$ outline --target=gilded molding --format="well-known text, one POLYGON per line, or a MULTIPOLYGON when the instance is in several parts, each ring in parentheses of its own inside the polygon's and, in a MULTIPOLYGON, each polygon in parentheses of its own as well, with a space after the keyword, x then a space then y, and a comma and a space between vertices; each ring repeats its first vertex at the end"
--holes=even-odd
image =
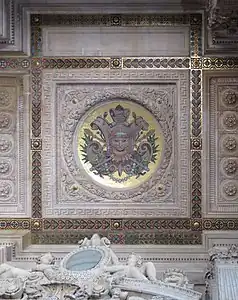
POLYGON ((3 70, 30 70, 31 66, 31 59, 29 58, 21 58, 3 57, 5 58, 0 58, 0 71, 3 70))
POLYGON ((15 229, 17 230, 30 229, 34 232, 41 234, 40 232, 54 232, 54 235, 61 234, 61 230, 68 235, 72 234, 73 235, 82 234, 84 237, 84 232, 90 236, 96 230, 103 232, 125 233, 129 232, 131 236, 134 233, 143 235, 147 235, 160 232, 160 235, 165 234, 184 232, 188 233, 191 232, 197 232, 202 233, 202 230, 230 230, 234 231, 238 230, 238 218, 216 218, 190 219, 190 218, 178 220, 174 219, 98 219, 63 219, 21 218, 0 218, 0 230, 8 230, 15 229))
POLYGON ((0 219, 0 230, 27 230, 31 229, 31 220, 30 218, 16 219, 12 218, 14 219, 0 219))
POLYGON ((142 231, 150 229, 153 230, 169 230, 184 229, 189 230, 192 228, 191 223, 189 218, 185 219, 132 219, 72 219, 67 218, 63 219, 43 219, 43 230, 52 230, 56 229, 67 230, 88 230, 91 228, 97 228, 97 230, 121 230, 123 231, 138 230, 142 231))
POLYGON ((211 69, 213 70, 232 69, 237 69, 238 67, 238 57, 204 57, 202 60, 202 69, 207 70, 211 69))
POLYGON ((202 15, 200 14, 193 14, 191 15, 190 16, 190 56, 192 57, 196 57, 196 58, 202 55, 202 15))
POLYGON ((123 68, 148 68, 163 69, 171 68, 171 69, 175 68, 182 69, 186 69, 190 68, 190 58, 188 57, 172 57, 174 58, 168 57, 160 57, 162 58, 156 57, 150 57, 152 58, 144 57, 138 57, 134 58, 128 57, 127 58, 123 58, 123 68))
POLYGON ((191 175, 191 217, 197 219, 202 217, 202 205, 201 207, 202 199, 202 168, 201 164, 202 156, 201 152, 202 148, 202 70, 196 69, 192 69, 190 72, 191 85, 190 86, 191 116, 191 170, 192 174, 191 175))
POLYGON ((61 69, 66 69, 71 68, 75 69, 88 68, 109 68, 110 66, 115 64, 116 59, 114 61, 110 58, 104 58, 98 57, 92 58, 92 57, 70 58, 46 57, 48 58, 42 58, 40 62, 43 69, 56 69, 54 68, 61 69), (111 63, 111 61, 114 62, 114 63, 111 63))

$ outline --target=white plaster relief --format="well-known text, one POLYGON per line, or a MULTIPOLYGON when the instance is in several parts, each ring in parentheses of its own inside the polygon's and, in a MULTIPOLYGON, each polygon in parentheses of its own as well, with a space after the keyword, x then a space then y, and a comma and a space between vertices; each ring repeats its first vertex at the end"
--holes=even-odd
POLYGON ((219 216, 235 215, 238 211, 238 189, 237 182, 238 178, 237 174, 238 144, 237 136, 238 128, 237 105, 237 99, 238 91, 237 87, 238 77, 231 77, 228 75, 221 77, 215 76, 209 79, 209 97, 204 108, 204 115, 208 117, 205 121, 209 129, 206 133, 205 141, 207 152, 207 157, 209 157, 209 162, 207 171, 209 172, 209 178, 204 182, 209 200, 206 204, 207 214, 215 214, 219 213, 219 216), (207 108, 208 114, 205 113, 207 108))
MULTIPOLYGON (((43 206, 44 216, 53 216, 92 217, 135 216, 133 217, 167 216, 187 216, 189 212, 189 174, 188 170, 189 160, 188 152, 189 148, 189 122, 187 122, 187 117, 189 112, 188 95, 188 75, 187 71, 138 71, 99 70, 61 71, 53 70, 55 71, 44 71, 43 80, 43 126, 42 135, 44 136, 43 151, 43 202, 43 206), (62 141, 63 123, 55 117, 60 117, 60 110, 56 110, 53 103, 58 103, 59 106, 62 101, 62 95, 72 89, 72 83, 74 83, 74 90, 81 88, 85 89, 89 82, 96 84, 100 87, 98 91, 102 94, 102 86, 106 85, 110 91, 110 84, 115 90, 116 84, 121 83, 124 88, 117 88, 117 93, 120 89, 125 95, 134 95, 139 96, 133 84, 137 83, 139 91, 143 88, 143 84, 153 83, 153 88, 156 82, 159 90, 163 90, 159 83, 173 83, 177 85, 179 101, 177 100, 179 107, 175 122, 177 125, 178 142, 174 141, 174 147, 179 150, 176 155, 178 157, 173 180, 179 180, 177 187, 178 188, 173 197, 170 201, 172 205, 165 201, 161 202, 160 206, 146 203, 143 204, 143 199, 135 206, 130 199, 127 203, 106 202, 99 203, 100 198, 98 195, 90 204, 88 201, 92 195, 88 194, 83 187, 80 190, 83 194, 73 199, 66 198, 60 191, 63 184, 59 181, 62 176, 61 169, 65 167, 63 163, 62 141), (58 92, 57 102, 54 100, 56 96, 56 89, 58 92), (125 82, 130 85, 130 92, 126 86, 125 82), (178 143, 181 147, 175 147, 178 143)), ((67 118, 67 109, 62 110, 66 113, 63 119, 67 118)), ((72 174, 68 173, 68 177, 72 180, 72 174)))
POLYGON ((79 241, 79 246, 65 256, 59 264, 56 258, 49 252, 38 257, 29 271, 24 264, 24 268, 20 268, 7 263, 0 264, 0 276, 1 286, 0 295, 4 297, 10 294, 12 299, 26 298, 37 299, 86 299, 99 299, 103 300, 107 299, 122 300, 144 300, 151 296, 155 300, 198 300, 202 297, 201 293, 194 291, 194 285, 190 283, 186 274, 180 269, 171 268, 166 270, 161 279, 157 279, 156 269, 154 263, 149 260, 145 261, 138 255, 131 252, 124 262, 120 262, 118 256, 111 248, 110 241, 105 237, 100 238, 98 234, 94 234, 91 239, 85 238, 79 241))
POLYGON ((123 27, 119 26, 105 27, 101 26, 97 27, 90 26, 90 27, 83 26, 71 28, 63 27, 53 28, 45 27, 43 30, 43 55, 46 56, 185 56, 189 55, 189 38, 188 27, 140 27, 123 27))
POLYGON ((27 151, 27 147, 29 135, 28 133, 29 129, 28 125, 29 113, 28 107, 29 103, 23 98, 22 79, 18 78, 2 77, 0 87, 0 104, 1 108, 0 119, 0 217, 12 217, 12 214, 17 217, 24 216, 29 216, 30 204, 28 200, 30 196, 29 189, 29 180, 27 180, 29 169, 29 152, 27 151))
POLYGON ((0 0, 0 42, 1 40, 1 39, 5 39, 7 36, 7 29, 6 14, 7 14, 6 9, 6 5, 5 0, 0 0))

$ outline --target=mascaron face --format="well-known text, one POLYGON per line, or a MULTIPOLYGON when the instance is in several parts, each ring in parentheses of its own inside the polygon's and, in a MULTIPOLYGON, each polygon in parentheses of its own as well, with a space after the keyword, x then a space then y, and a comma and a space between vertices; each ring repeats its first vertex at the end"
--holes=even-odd
POLYGON ((127 154, 129 151, 129 137, 127 135, 117 136, 118 135, 114 136, 110 139, 110 146, 109 152, 111 150, 113 154, 115 154, 117 156, 121 156, 127 154))

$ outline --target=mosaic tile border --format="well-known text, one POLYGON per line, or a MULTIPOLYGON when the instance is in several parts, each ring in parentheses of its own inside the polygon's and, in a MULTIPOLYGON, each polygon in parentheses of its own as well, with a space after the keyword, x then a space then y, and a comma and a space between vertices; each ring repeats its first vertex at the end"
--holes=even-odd
POLYGON ((23 58, 5 57, 0 59, 0 70, 31 70, 33 73, 35 69, 44 68, 64 68, 68 69, 72 68, 125 68, 123 69, 132 68, 145 68, 166 69, 170 68, 179 69, 190 69, 213 70, 221 70, 238 69, 238 57, 199 57, 195 58, 185 57, 93 57, 55 57, 33 58, 23 58))
POLYGON ((202 177, 201 175, 202 171, 201 166, 202 156, 201 152, 202 148, 202 70, 196 69, 191 69, 190 74, 190 81, 191 79, 190 88, 190 107, 191 111, 190 111, 191 145, 191 203, 191 218, 202 218, 202 177))
POLYGON ((63 219, 19 218, 7 219, 9 218, 0 218, 0 230, 7 230, 16 229, 20 230, 27 229, 37 232, 42 231, 62 230, 71 232, 84 230, 91 233, 95 231, 118 231, 145 232, 149 233, 148 230, 161 231, 161 232, 182 230, 191 231, 214 230, 238 230, 238 218, 216 218, 192 219, 188 218, 182 219, 151 219, 147 218, 143 219, 71 219, 67 218, 63 219))
MULTIPOLYGON (((97 230, 97 234, 108 237, 110 241, 114 244, 121 244, 138 245, 147 244, 162 245, 166 244, 181 245, 198 245, 202 244, 202 235, 200 231, 167 231, 169 232, 160 231, 146 232, 146 233, 131 231, 124 232, 116 231, 107 231, 97 230)), ((86 236, 90 237, 92 235, 92 231, 73 231, 56 230, 52 231, 46 231, 35 233, 34 231, 32 234, 32 242, 35 244, 77 244, 78 241, 86 236)))
POLYGON ((3 70, 29 70, 31 67, 31 59, 29 58, 20 58, 6 57, 2 58, 1 56, 0 61, 0 71, 3 70))

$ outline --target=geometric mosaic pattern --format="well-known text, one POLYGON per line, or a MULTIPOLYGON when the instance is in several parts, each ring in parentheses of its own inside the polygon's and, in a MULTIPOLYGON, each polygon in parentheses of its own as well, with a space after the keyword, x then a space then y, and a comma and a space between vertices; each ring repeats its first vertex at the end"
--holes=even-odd
POLYGON ((31 86, 32 100, 31 123, 31 154, 32 160, 31 173, 32 217, 28 219, 0 219, 0 229, 30 229, 32 233, 32 242, 38 244, 75 243, 86 235, 90 236, 95 231, 109 238, 113 243, 122 244, 202 244, 202 230, 238 230, 238 219, 203 219, 202 214, 202 168, 201 164, 202 154, 202 79, 204 70, 211 70, 238 69, 238 57, 203 57, 202 32, 202 14, 136 15, 49 15, 31 15, 31 39, 32 58, 8 58, 0 59, 0 70, 29 70, 32 78, 31 86), (190 218, 184 219, 91 219, 42 219, 42 177, 41 162, 42 158, 41 109, 42 69, 81 69, 79 68, 106 69, 190 69, 190 101, 191 107, 190 114, 191 124, 190 133, 191 141, 190 145, 191 165, 191 213, 190 218), (96 26, 102 24, 106 26, 130 26, 169 25, 190 25, 190 55, 186 57, 72 57, 42 57, 42 26, 55 26, 63 25, 71 26, 92 24, 96 26))

